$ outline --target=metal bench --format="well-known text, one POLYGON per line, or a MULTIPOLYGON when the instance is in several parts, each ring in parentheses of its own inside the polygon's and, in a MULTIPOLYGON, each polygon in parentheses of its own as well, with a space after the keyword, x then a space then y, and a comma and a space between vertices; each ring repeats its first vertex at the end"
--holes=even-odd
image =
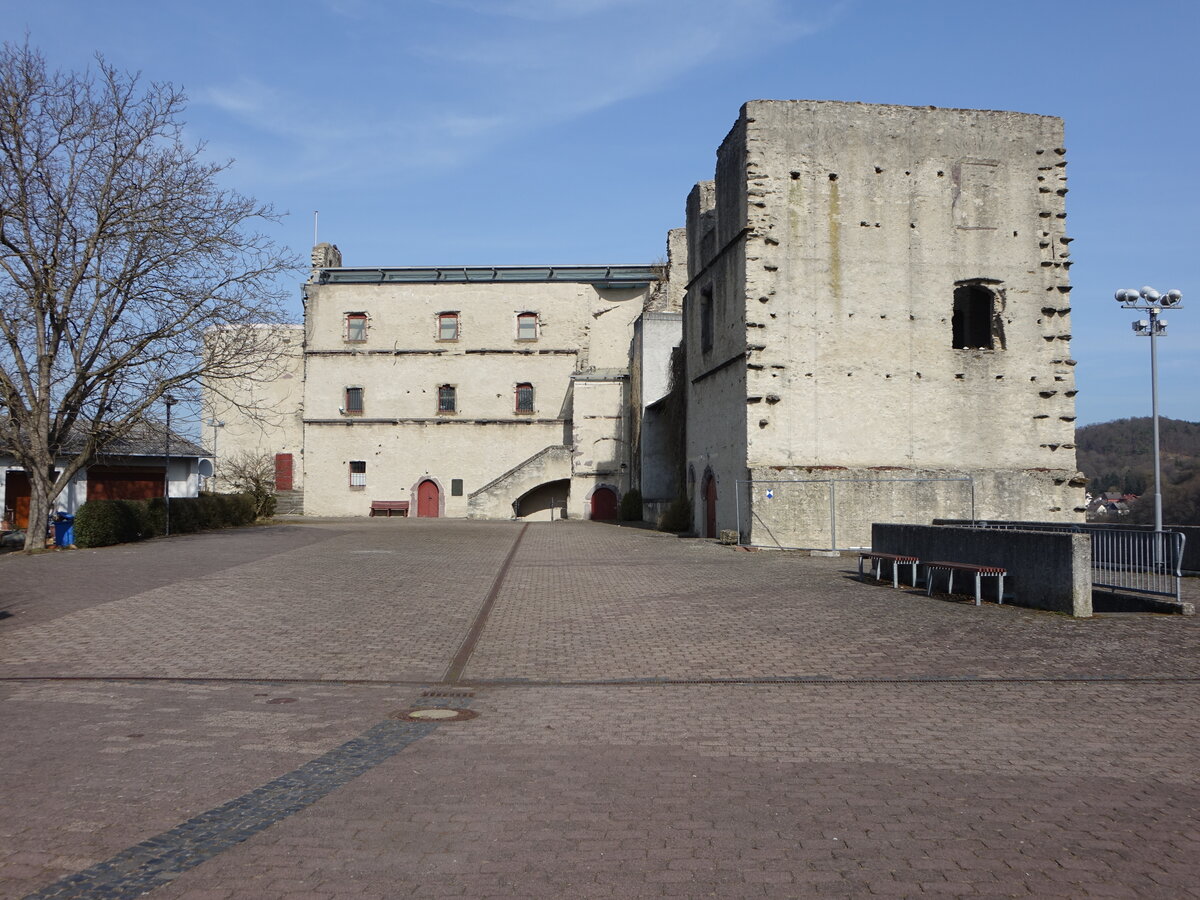
POLYGON ((879 552, 864 551, 859 553, 858 568, 859 579, 863 579, 864 571, 864 560, 871 560, 874 568, 874 576, 877 581, 882 580, 881 576, 883 562, 887 561, 892 564, 893 588, 899 588, 898 570, 901 565, 911 565, 911 583, 915 588, 917 584, 917 568, 919 561, 918 557, 879 552))
POLYGON ((1004 578, 1007 573, 1005 568, 1000 567, 941 561, 924 561, 920 564, 926 568, 927 596, 932 595, 933 585, 933 572, 938 571, 944 571, 948 573, 947 593, 953 593, 953 580, 955 571, 975 575, 975 605, 981 605, 981 578, 986 577, 996 577, 998 581, 997 603, 1002 604, 1004 593, 1004 578))
POLYGON ((396 501, 376 500, 371 502, 370 516, 373 517, 379 514, 386 514, 387 517, 391 517, 395 513, 402 517, 407 517, 409 508, 409 501, 396 501))

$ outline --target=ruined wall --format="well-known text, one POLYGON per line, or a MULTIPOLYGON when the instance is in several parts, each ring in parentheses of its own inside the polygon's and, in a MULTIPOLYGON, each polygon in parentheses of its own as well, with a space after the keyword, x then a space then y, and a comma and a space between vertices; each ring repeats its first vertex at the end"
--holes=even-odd
MULTIPOLYGON (((427 477, 439 485, 443 516, 467 516, 470 494, 541 451, 571 441, 572 377, 578 371, 627 372, 630 325, 641 309, 647 290, 599 288, 575 283, 493 283, 309 284, 306 314, 308 336, 305 423, 307 437, 305 513, 320 515, 366 515, 372 499, 415 501, 416 484, 427 477), (519 339, 517 315, 532 312, 539 316, 536 340, 519 339), (458 337, 453 340, 439 340, 438 315, 458 313, 458 337), (366 340, 348 341, 347 315, 367 315, 366 340), (516 386, 525 383, 533 385, 534 411, 518 412, 515 405, 516 386), (453 414, 438 411, 438 386, 454 385, 457 405, 453 414), (346 388, 362 387, 363 411, 358 415, 346 409, 346 388), (366 462, 366 487, 350 485, 349 462, 366 462)), ((588 411, 589 416, 622 419, 621 389, 588 411)))
POLYGON ((689 485, 693 487, 693 530, 700 535, 706 534, 705 484, 711 476, 716 490, 716 530, 733 527, 736 519, 735 482, 746 478, 746 434, 745 430, 746 374, 745 260, 744 255, 746 196, 729 184, 739 184, 745 123, 737 124, 718 154, 717 181, 697 183, 689 196, 687 206, 689 284, 685 299, 684 344, 686 351, 687 428, 686 447, 689 485))
POLYGON ((980 509, 1038 509, 1037 519, 1076 518, 1081 504, 1074 463, 1074 363, 1069 354, 1069 238, 1065 236, 1065 162, 1060 119, 1026 114, 803 101, 752 101, 720 149, 716 191, 720 243, 743 227, 745 345, 747 352, 745 409, 746 463, 756 473, 803 472, 812 467, 843 466, 842 477, 869 478, 882 466, 898 477, 906 471, 975 475, 980 509))
POLYGON ((296 489, 302 488, 303 416, 304 379, 303 328, 297 325, 276 326, 281 334, 283 354, 270 364, 262 366, 254 377, 204 384, 200 435, 202 446, 214 452, 215 490, 226 491, 233 489, 226 478, 228 463, 243 454, 253 455, 287 453, 294 455, 293 484, 296 489))

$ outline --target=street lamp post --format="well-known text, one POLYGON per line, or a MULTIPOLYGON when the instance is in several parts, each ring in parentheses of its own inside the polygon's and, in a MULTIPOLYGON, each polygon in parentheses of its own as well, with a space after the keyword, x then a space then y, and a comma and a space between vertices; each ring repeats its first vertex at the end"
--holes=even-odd
POLYGON ((162 398, 166 408, 166 427, 164 439, 165 461, 164 487, 165 509, 165 535, 170 537, 171 529, 170 466, 171 407, 178 401, 171 394, 167 394, 162 398))
POLYGON ((218 462, 218 439, 219 433, 218 429, 224 427, 226 423, 213 417, 208 423, 213 430, 213 472, 211 477, 213 483, 210 489, 215 492, 216 486, 216 469, 218 462))
POLYGON ((1115 298, 1124 308, 1145 310, 1150 318, 1136 320, 1131 324, 1136 335, 1150 337, 1154 484, 1155 530, 1159 534, 1163 531, 1162 512, 1160 443, 1157 386, 1157 338, 1166 335, 1167 320, 1158 318, 1163 308, 1182 308, 1182 291, 1171 290, 1163 294, 1148 286, 1143 286, 1140 290, 1124 289, 1116 292, 1115 298))

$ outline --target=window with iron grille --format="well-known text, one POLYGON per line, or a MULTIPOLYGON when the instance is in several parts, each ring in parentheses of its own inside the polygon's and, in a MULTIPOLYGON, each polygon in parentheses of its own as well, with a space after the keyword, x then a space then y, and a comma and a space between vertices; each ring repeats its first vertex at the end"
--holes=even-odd
POLYGON ((346 415, 361 415, 364 410, 364 389, 361 387, 347 387, 345 390, 345 401, 343 410, 346 415))
POLYGON ((456 387, 453 385, 442 385, 438 387, 438 414, 452 413, 456 413, 456 387))
POLYGON ((361 313, 346 313, 345 336, 346 342, 365 342, 367 329, 367 314, 361 313))
POLYGON ((362 488, 366 486, 366 461, 349 461, 349 486, 352 488, 362 488))
POLYGON ((515 411, 519 413, 530 413, 534 412, 534 393, 532 384, 528 383, 521 383, 516 386, 515 393, 515 411))
POLYGON ((523 341, 533 341, 538 339, 538 316, 536 313, 528 312, 518 314, 517 319, 517 339, 523 341))
POLYGON ((454 341, 458 339, 459 335, 459 314, 456 312, 445 312, 438 315, 438 340, 443 341, 454 341))

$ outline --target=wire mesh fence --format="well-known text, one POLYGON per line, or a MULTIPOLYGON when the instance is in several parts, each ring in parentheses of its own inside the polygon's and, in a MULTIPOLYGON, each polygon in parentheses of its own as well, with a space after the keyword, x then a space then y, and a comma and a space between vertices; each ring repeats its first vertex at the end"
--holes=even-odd
POLYGON ((870 547, 872 522, 927 524, 935 518, 975 518, 975 494, 973 478, 965 476, 948 478, 803 479, 757 479, 736 481, 738 532, 744 545, 790 549, 850 550, 870 547))

